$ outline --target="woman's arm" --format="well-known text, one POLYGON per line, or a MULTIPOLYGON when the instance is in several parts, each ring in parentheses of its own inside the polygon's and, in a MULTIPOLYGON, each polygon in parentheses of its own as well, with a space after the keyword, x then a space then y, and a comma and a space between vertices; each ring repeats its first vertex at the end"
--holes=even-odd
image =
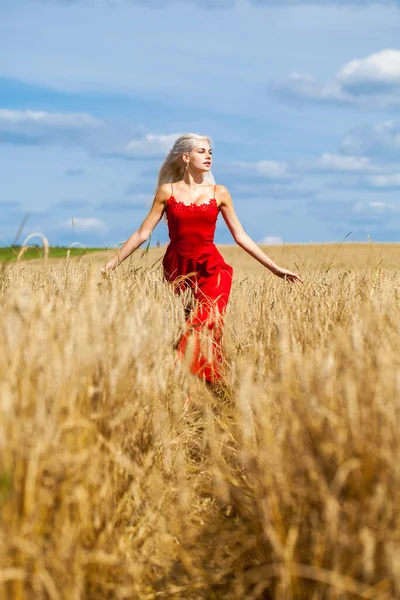
POLYGON ((170 195, 170 184, 163 184, 158 190, 154 198, 153 204, 149 213, 138 230, 131 235, 131 236, 117 253, 101 270, 102 274, 114 269, 136 250, 139 246, 145 242, 151 234, 155 227, 161 219, 168 199, 170 195))
POLYGON ((276 275, 292 282, 303 282, 299 274, 280 267, 269 258, 250 237, 244 230, 235 212, 230 194, 224 186, 218 185, 217 188, 220 201, 220 209, 223 217, 236 243, 250 255, 276 275))

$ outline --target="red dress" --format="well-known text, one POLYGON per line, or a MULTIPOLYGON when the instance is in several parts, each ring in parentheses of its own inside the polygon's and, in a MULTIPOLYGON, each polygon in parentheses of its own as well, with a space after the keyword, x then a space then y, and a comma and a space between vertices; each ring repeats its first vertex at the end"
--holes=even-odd
POLYGON ((214 244, 214 236, 219 210, 215 196, 214 186, 214 197, 207 202, 199 205, 193 203, 188 205, 175 199, 172 192, 167 202, 166 209, 170 241, 163 260, 164 275, 167 281, 174 284, 175 289, 178 293, 188 287, 192 289, 196 304, 186 323, 185 330, 178 344, 178 355, 181 359, 189 352, 190 369, 192 373, 210 382, 215 382, 223 377, 221 344, 222 338, 223 316, 228 302, 232 281, 233 269, 224 260, 214 244))

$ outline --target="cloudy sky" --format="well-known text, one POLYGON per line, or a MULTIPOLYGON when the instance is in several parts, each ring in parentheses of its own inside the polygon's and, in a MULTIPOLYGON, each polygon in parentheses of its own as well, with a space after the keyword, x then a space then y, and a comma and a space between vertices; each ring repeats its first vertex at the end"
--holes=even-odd
MULTIPOLYGON (((25 215, 30 214, 22 237, 36 230, 46 234, 51 244, 69 244, 77 240, 87 245, 112 246, 126 239, 140 225, 151 204, 159 165, 178 134, 190 131, 208 134, 213 138, 214 160, 213 172, 218 182, 229 187, 240 221, 255 241, 316 242, 341 240, 351 231, 350 241, 400 241, 400 0, 373 2, 366 0, 37 0, 0 0, 0 244, 11 243, 25 215)), ((217 243, 231 243, 230 235, 221 216, 217 227, 217 243)), ((160 223, 153 235, 153 242, 168 240, 165 225, 160 223)))

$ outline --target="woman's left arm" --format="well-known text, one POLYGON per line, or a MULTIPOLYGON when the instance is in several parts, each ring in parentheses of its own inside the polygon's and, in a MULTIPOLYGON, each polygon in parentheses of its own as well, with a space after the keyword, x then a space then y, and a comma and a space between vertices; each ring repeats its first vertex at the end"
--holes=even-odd
POLYGON ((276 275, 291 282, 298 282, 303 283, 299 273, 295 273, 287 269, 280 267, 269 258, 250 237, 244 230, 234 210, 232 199, 227 189, 223 185, 218 185, 217 188, 220 201, 219 207, 223 217, 236 243, 250 255, 276 275))

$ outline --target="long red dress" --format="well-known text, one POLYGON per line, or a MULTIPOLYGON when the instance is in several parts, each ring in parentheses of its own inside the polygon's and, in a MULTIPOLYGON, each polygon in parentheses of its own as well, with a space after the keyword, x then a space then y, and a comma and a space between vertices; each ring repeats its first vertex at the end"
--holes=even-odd
POLYGON ((191 372, 209 382, 215 382, 223 378, 223 358, 221 349, 223 317, 228 301, 231 288, 233 271, 232 267, 226 263, 214 244, 214 236, 219 210, 215 195, 208 202, 198 205, 194 203, 188 205, 174 198, 172 186, 170 197, 167 202, 166 209, 170 241, 163 260, 164 275, 167 281, 173 284, 177 293, 189 287, 192 291, 196 302, 195 307, 186 323, 185 330, 177 346, 178 357, 182 359, 187 353, 191 372))

